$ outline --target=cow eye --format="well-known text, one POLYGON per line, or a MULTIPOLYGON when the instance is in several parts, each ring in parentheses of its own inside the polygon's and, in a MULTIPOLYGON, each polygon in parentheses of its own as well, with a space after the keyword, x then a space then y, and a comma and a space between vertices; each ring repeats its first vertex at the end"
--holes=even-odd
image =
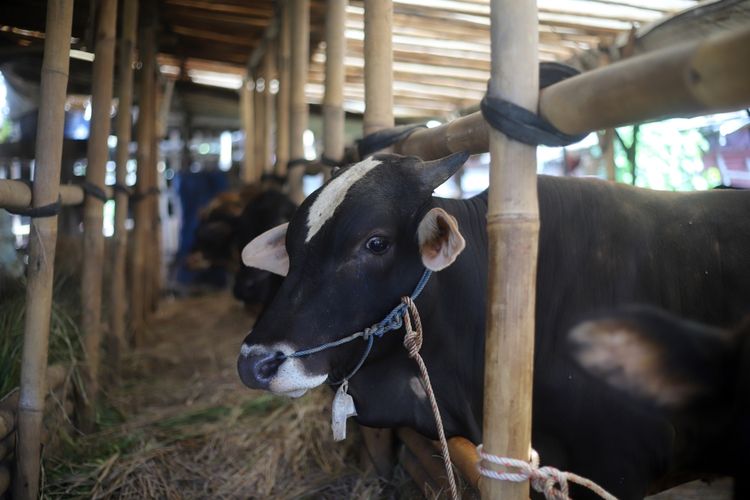
POLYGON ((383 237, 378 236, 374 236, 369 239, 366 244, 366 248, 371 252, 378 255, 383 254, 389 247, 389 243, 387 239, 383 237))

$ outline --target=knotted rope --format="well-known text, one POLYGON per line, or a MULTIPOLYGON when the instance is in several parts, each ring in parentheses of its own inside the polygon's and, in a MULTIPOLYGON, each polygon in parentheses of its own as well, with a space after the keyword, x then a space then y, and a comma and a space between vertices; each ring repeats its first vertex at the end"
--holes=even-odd
POLYGON ((587 488, 605 500, 618 500, 614 496, 592 481, 570 472, 564 472, 549 466, 539 467, 539 454, 532 449, 530 462, 484 453, 482 445, 478 445, 477 450, 481 460, 510 469, 515 469, 511 471, 500 472, 484 468, 481 463, 478 465, 480 474, 485 477, 501 481, 520 482, 529 480, 531 485, 534 490, 543 494, 547 500, 570 500, 568 482, 574 483, 587 488))
POLYGON ((422 346, 423 338, 421 320, 415 304, 411 297, 402 297, 402 303, 406 306, 403 312, 403 323, 406 332, 403 343, 409 354, 410 358, 414 359, 419 368, 423 385, 429 398, 435 420, 441 446, 443 460, 453 500, 458 500, 459 498, 448 447, 439 410, 426 366, 419 352, 422 346), (412 318, 414 322, 414 328, 412 328, 412 318))

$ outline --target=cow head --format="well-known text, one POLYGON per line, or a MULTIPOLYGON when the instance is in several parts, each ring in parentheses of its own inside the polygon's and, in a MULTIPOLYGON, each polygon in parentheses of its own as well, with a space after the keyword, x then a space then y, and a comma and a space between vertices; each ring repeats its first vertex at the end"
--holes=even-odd
MULTIPOLYGON (((290 353, 339 339, 379 321, 405 296, 412 292, 425 268, 438 271, 450 265, 464 248, 464 242, 453 217, 433 204, 431 192, 463 166, 468 154, 458 153, 440 160, 425 162, 413 157, 379 155, 338 171, 330 181, 306 199, 289 223, 269 230, 248 244, 242 254, 244 264, 286 276, 277 295, 243 343, 238 362, 239 375, 247 386, 296 397, 327 381, 336 382, 352 370, 363 353, 364 343, 354 342, 303 358, 284 358, 290 353)), ((387 335, 376 341, 368 362, 384 358, 399 348, 401 335, 387 335)), ((424 294, 429 295, 429 284, 424 294)))

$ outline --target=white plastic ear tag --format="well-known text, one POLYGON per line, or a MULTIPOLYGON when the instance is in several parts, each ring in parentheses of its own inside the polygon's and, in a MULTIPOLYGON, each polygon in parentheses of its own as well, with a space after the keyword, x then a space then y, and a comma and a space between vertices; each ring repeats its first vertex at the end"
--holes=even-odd
POLYGON ((346 437, 346 422, 348 418, 357 414, 353 399, 347 392, 349 382, 345 380, 338 389, 335 395, 332 406, 332 428, 334 441, 343 441, 346 437))

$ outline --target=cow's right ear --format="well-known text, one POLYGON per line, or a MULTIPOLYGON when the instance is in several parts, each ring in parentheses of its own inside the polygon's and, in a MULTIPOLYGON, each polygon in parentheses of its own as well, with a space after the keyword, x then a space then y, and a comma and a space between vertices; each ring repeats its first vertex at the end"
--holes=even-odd
POLYGON ((439 271, 452 264, 465 247, 465 241, 459 230, 457 220, 441 208, 432 208, 423 218, 418 227, 418 241, 423 264, 427 268, 433 271, 439 271))
POLYGON ((285 240, 288 223, 284 223, 269 230, 263 233, 254 239, 243 248, 241 256, 243 264, 248 267, 252 267, 268 271, 283 276, 287 275, 289 268, 289 260, 285 245, 285 240))

